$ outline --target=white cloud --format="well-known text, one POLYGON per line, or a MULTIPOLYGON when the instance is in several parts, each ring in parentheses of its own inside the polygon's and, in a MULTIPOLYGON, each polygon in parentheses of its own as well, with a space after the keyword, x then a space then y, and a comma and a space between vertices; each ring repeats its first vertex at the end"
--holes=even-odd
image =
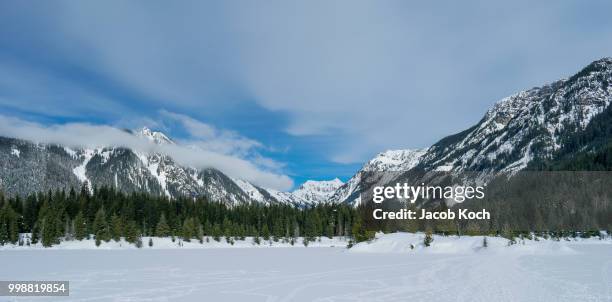
POLYGON ((254 149, 264 147, 260 142, 242 136, 236 132, 217 128, 211 125, 204 123, 186 115, 167 111, 162 109, 159 114, 163 117, 180 123, 183 128, 187 131, 190 136, 188 140, 182 140, 186 144, 195 145, 203 149, 230 155, 245 157, 252 155, 254 149))
POLYGON ((191 147, 178 144, 158 145, 137 137, 127 132, 111 126, 80 123, 59 124, 47 126, 16 118, 0 115, 0 135, 42 143, 58 144, 73 147, 86 147, 91 148, 112 146, 129 148, 146 152, 158 152, 169 155, 180 164, 200 168, 213 167, 233 177, 249 181, 261 186, 282 190, 290 190, 294 183, 288 176, 270 170, 268 166, 258 164, 237 156, 218 152, 208 149, 191 147))

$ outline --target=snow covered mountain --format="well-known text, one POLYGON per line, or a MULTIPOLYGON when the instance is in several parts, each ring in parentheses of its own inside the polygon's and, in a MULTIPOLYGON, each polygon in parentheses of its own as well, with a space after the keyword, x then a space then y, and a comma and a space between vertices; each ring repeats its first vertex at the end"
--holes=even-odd
POLYGON ((141 130, 136 132, 135 134, 137 137, 141 137, 146 139, 157 144, 174 144, 174 143, 171 139, 161 132, 155 131, 153 131, 146 127, 143 127, 141 130))
MULTIPOLYGON (((153 152, 149 153, 118 147, 109 147, 92 149, 80 148, 69 148, 64 146, 41 144, 17 139, 0 137, 0 189, 11 195, 16 194, 24 196, 33 192, 61 189, 79 188, 86 182, 91 191, 95 187, 107 186, 126 192, 142 192, 174 198, 181 196, 199 197, 204 196, 212 200, 222 201, 232 204, 249 202, 276 203, 286 203, 298 205, 307 205, 327 201, 329 197, 343 183, 337 179, 330 181, 308 181, 293 192, 281 192, 271 189, 262 188, 240 179, 233 179, 213 168, 197 169, 180 165, 170 156, 153 152)), ((154 144, 175 144, 175 142, 163 133, 144 128, 137 131, 129 131, 137 139, 143 139, 154 144)))
POLYGON ((362 179, 370 172, 398 172, 407 171, 418 165, 422 157, 427 151, 427 149, 419 150, 390 150, 380 153, 368 162, 345 184, 339 187, 330 197, 330 202, 343 202, 358 205, 360 198, 362 179))
POLYGON ((592 119, 607 110, 612 100, 612 58, 604 58, 590 64, 572 77, 517 93, 501 100, 491 107, 476 125, 462 132, 444 138, 426 150, 410 151, 389 151, 379 154, 369 162, 332 196, 331 201, 359 204, 360 185, 365 172, 380 171, 408 171, 412 169, 431 171, 476 172, 484 179, 489 175, 499 172, 515 172, 526 168, 535 160, 551 159, 556 152, 569 143, 569 138, 586 129, 592 119))
POLYGON ((344 184, 342 181, 336 178, 328 181, 321 181, 309 180, 292 192, 283 192, 272 189, 258 187, 244 180, 233 179, 249 197, 256 201, 268 204, 271 203, 276 202, 299 205, 315 205, 313 204, 328 202, 331 196, 335 193, 338 188, 344 184))
POLYGON ((605 58, 594 62, 572 77, 539 87, 523 91, 501 100, 489 109, 481 121, 473 127, 458 134, 447 137, 432 146, 421 160, 420 167, 429 170, 473 171, 516 171, 526 168, 529 162, 536 158, 548 158, 566 143, 564 139, 573 133, 584 130, 593 117, 603 112, 612 103, 612 58, 605 58))
MULTIPOLYGON (((80 188, 86 182, 90 189, 103 186, 112 187, 125 192, 144 192, 156 195, 163 195, 171 198, 181 196, 205 196, 213 200, 221 200, 232 204, 252 201, 231 179, 221 172, 213 168, 199 169, 178 165, 170 156, 157 153, 146 153, 120 147, 109 147, 92 149, 80 148, 70 148, 61 146, 36 143, 10 138, 0 138, 0 188, 9 194, 25 195, 33 192, 60 189, 80 188)), ((144 128, 134 133, 135 139, 144 139, 156 144, 175 144, 172 140, 162 133, 144 128)))
POLYGON ((309 180, 302 184, 299 188, 292 192, 292 195, 302 203, 307 204, 314 204, 328 201, 331 196, 336 192, 336 190, 344 184, 340 179, 336 178, 328 181, 319 181, 309 180))

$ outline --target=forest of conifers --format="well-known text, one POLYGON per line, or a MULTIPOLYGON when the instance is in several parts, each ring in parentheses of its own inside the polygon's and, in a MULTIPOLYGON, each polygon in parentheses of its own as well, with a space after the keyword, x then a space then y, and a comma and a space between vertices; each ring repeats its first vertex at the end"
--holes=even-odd
MULTIPOLYGON (((95 239, 98 245, 102 242, 123 239, 141 246, 141 236, 173 237, 186 241, 210 239, 225 240, 229 243, 251 237, 256 245, 265 240, 282 240, 293 243, 302 236, 306 245, 318 237, 348 236, 357 242, 371 239, 376 231, 392 232, 399 231, 426 231, 443 234, 503 236, 510 239, 535 233, 558 238, 572 236, 596 235, 601 230, 612 231, 612 207, 609 200, 612 195, 612 179, 609 172, 522 172, 510 179, 501 178, 490 182, 485 200, 467 202, 457 207, 476 209, 487 208, 492 214, 492 219, 483 221, 433 220, 378 221, 371 224, 371 209, 368 205, 357 208, 344 204, 319 204, 315 206, 299 206, 284 204, 267 204, 256 203, 232 205, 203 198, 184 198, 172 199, 140 193, 123 193, 107 187, 88 189, 86 185, 79 191, 54 191, 32 194, 24 198, 16 196, 9 198, 0 193, 0 243, 27 244, 40 242, 46 247, 68 240, 95 239), (26 243, 19 238, 19 233, 32 233, 26 243)), ((447 207, 442 203, 437 205, 423 205, 434 211, 446 211, 447 207)))
POLYGON ((9 243, 19 243, 19 233, 32 233, 31 243, 41 242, 45 247, 57 244, 62 240, 82 240, 93 235, 98 244, 102 241, 119 240, 122 236, 129 242, 138 242, 141 236, 178 237, 184 240, 200 240, 207 235, 219 241, 222 236, 226 240, 244 240, 246 236, 255 237, 256 243, 260 240, 277 240, 281 238, 293 243, 297 237, 304 237, 307 242, 321 236, 350 236, 355 214, 354 208, 344 205, 333 205, 323 204, 311 207, 300 207, 284 204, 267 205, 256 203, 229 206, 223 203, 210 201, 204 198, 182 198, 174 199, 137 193, 128 194, 104 187, 90 191, 85 185, 80 191, 71 190, 32 194, 25 198, 14 197, 8 198, 0 193, 0 244, 9 243))

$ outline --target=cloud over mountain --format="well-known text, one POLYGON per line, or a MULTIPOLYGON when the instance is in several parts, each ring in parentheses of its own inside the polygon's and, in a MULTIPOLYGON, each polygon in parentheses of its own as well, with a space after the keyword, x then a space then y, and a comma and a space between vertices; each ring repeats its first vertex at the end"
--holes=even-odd
POLYGON ((201 168, 212 167, 218 169, 231 176, 247 180, 261 186, 285 190, 290 189, 293 185, 292 180, 287 176, 272 170, 268 166, 260 165, 234 154, 220 152, 216 150, 207 149, 207 141, 191 141, 191 145, 177 144, 154 144, 147 140, 138 137, 129 132, 110 126, 81 123, 76 123, 45 125, 16 118, 0 115, 0 135, 2 136, 18 138, 43 143, 58 144, 71 147, 78 147, 95 148, 112 146, 129 148, 134 150, 148 152, 157 152, 169 155, 181 164, 201 168))

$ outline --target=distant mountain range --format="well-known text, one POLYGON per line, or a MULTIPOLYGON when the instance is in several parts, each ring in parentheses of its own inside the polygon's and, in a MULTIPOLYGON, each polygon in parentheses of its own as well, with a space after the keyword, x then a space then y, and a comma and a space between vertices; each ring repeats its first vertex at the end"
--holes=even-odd
MULTIPOLYGON (((571 158, 594 161, 596 156, 610 147, 609 121, 603 117, 611 114, 609 105, 612 100, 612 58, 604 58, 590 64, 572 77, 517 93, 496 103, 476 125, 460 133, 443 138, 428 149, 385 151, 366 163, 346 184, 337 179, 329 181, 308 181, 292 192, 282 192, 257 186, 241 179, 234 179, 213 168, 197 169, 180 165, 167 155, 156 153, 145 153, 125 148, 110 147, 93 149, 81 149, 49 144, 43 144, 0 136, 0 187, 5 193, 23 195, 34 192, 59 189, 80 188, 86 181, 91 187, 110 186, 126 192, 137 191, 174 198, 180 196, 204 196, 233 204, 246 202, 283 203, 306 205, 324 202, 359 204, 362 178, 369 171, 408 171, 415 169, 430 171, 476 171, 485 176, 490 173, 519 171, 530 168, 540 168, 558 165, 562 161, 568 167, 572 167, 571 158)), ((132 133, 135 139, 145 139, 155 144, 176 144, 173 140, 162 133, 143 128, 132 133)))
MULTIPOLYGON (((210 199, 222 201, 232 204, 248 202, 276 203, 280 202, 301 205, 326 201, 333 192, 344 183, 337 179, 330 181, 308 181, 293 192, 280 192, 270 189, 261 188, 243 180, 231 178, 215 168, 199 169, 183 166, 175 162, 170 156, 158 153, 146 153, 124 148, 111 147, 91 149, 81 148, 72 148, 50 144, 36 143, 13 138, 0 137, 0 188, 10 195, 26 195, 33 192, 61 189, 80 188, 86 182, 90 189, 103 186, 113 187, 124 192, 138 191, 156 195, 164 195, 172 199, 181 196, 195 197, 204 196, 210 199)), ((143 128, 132 132, 134 139, 145 139, 154 144, 175 144, 175 142, 163 133, 143 128)))

